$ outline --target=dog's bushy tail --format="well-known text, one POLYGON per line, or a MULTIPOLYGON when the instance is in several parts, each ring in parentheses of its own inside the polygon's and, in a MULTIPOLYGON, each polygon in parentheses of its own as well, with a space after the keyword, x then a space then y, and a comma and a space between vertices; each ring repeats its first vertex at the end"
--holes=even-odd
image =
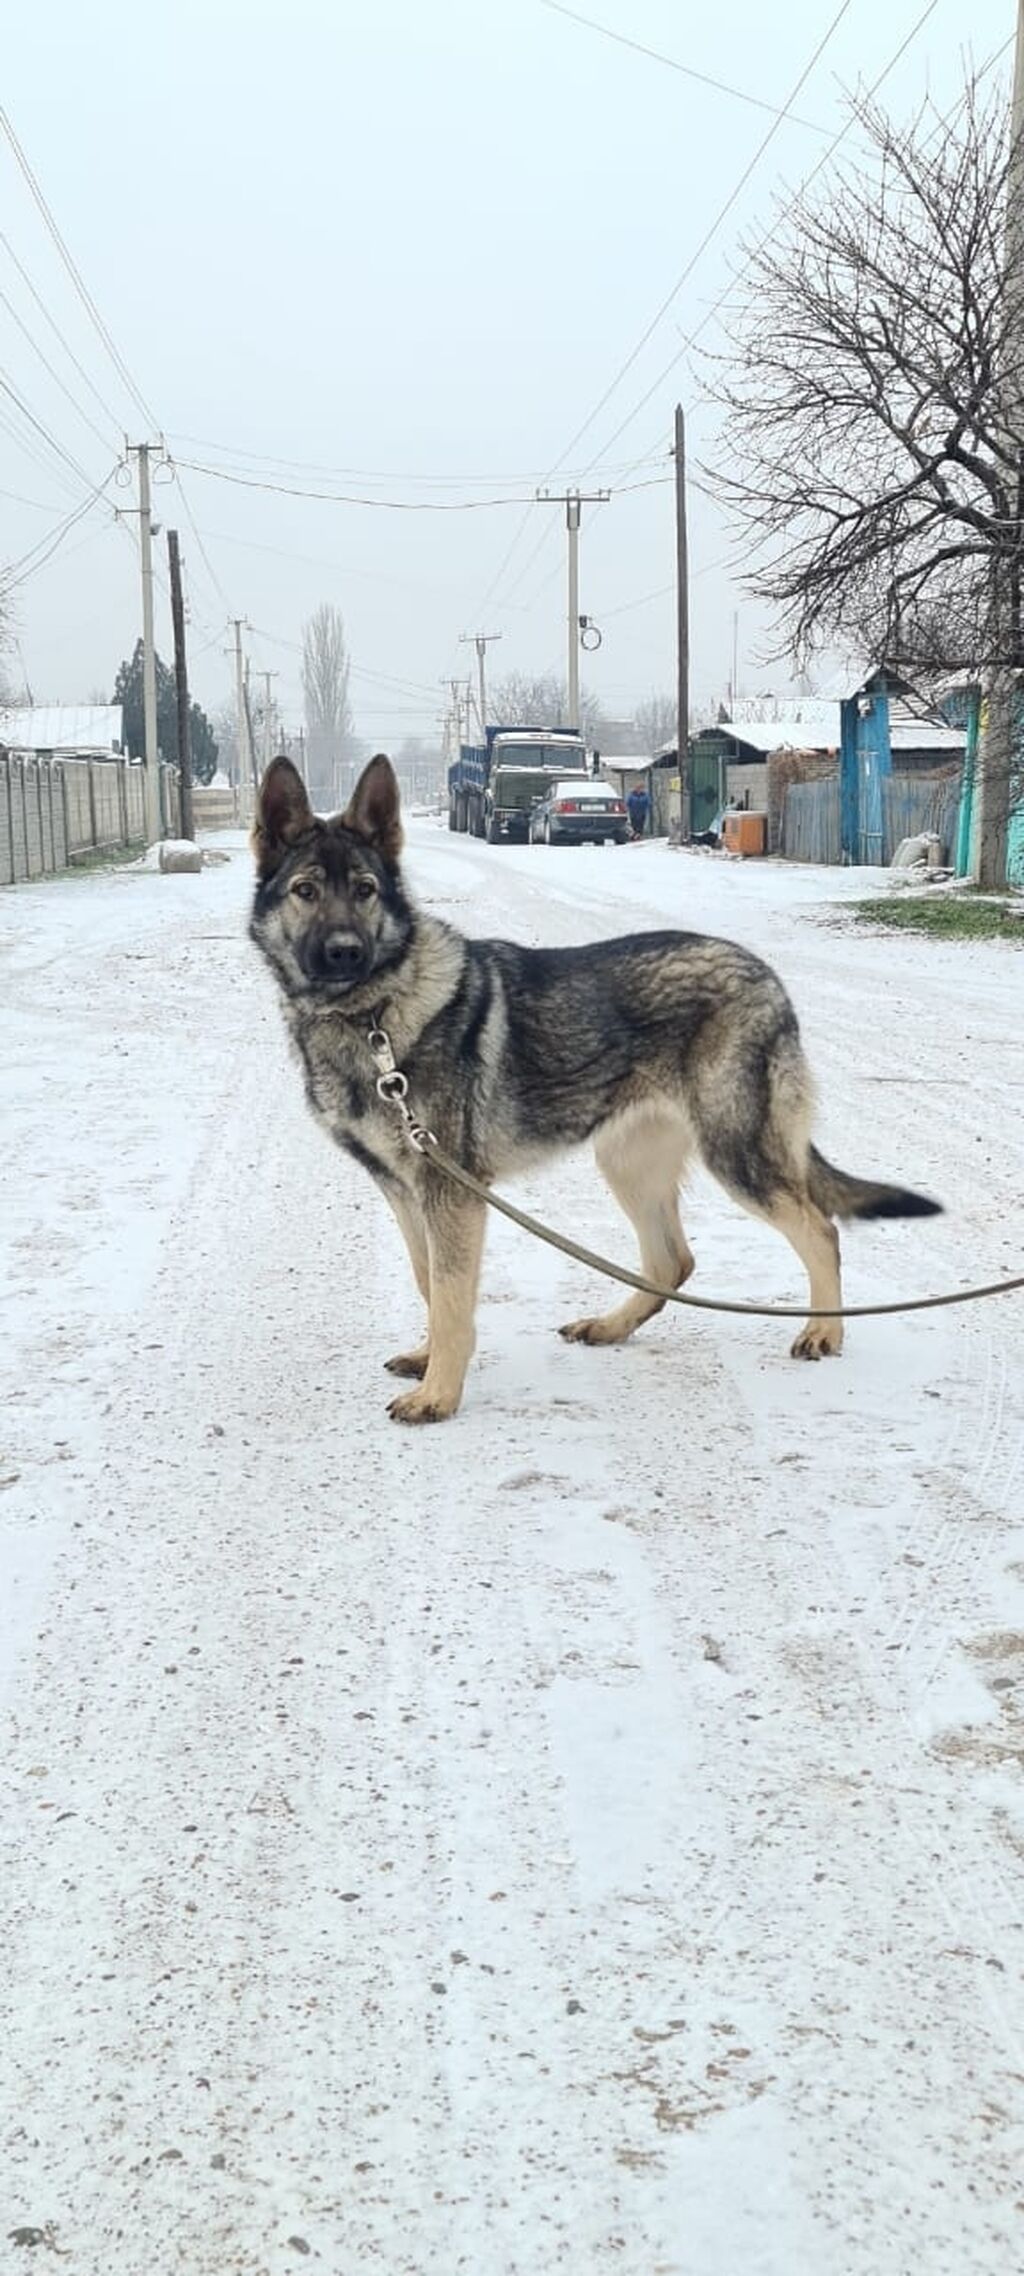
POLYGON ((929 1197, 889 1184, 855 1177, 831 1165, 813 1145, 809 1150, 808 1179, 811 1200, 827 1215, 841 1220, 922 1217, 942 1213, 942 1205, 929 1197))

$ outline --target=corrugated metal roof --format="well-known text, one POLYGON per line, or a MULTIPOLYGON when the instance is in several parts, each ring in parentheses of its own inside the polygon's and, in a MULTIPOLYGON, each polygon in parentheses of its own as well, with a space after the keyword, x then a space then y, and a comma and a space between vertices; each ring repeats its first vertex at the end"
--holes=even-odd
POLYGON ((57 706, 0 707, 0 742, 15 750, 108 754, 123 741, 123 710, 121 705, 57 706))

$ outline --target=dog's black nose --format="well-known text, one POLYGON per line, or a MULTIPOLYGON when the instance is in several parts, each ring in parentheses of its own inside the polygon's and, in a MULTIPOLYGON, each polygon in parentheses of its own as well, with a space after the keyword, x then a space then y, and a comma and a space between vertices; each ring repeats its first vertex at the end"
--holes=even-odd
POLYGON ((325 967, 330 976, 342 979, 354 977, 359 971, 364 961, 364 945, 350 933, 335 930, 325 937, 323 945, 323 958, 325 967))

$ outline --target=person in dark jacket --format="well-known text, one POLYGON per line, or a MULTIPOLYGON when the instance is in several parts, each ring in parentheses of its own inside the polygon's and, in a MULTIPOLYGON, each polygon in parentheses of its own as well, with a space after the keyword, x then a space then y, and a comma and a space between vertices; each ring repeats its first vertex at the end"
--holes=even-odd
POLYGON ((637 783, 629 793, 627 800, 627 811, 634 837, 639 838, 645 834, 650 808, 650 800, 646 787, 637 783))

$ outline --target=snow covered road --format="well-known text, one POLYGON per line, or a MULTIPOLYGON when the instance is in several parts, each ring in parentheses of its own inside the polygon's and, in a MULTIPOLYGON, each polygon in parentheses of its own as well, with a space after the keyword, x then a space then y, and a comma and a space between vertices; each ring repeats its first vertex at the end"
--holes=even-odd
MULTIPOLYGON (((236 839, 230 864, 189 879, 135 870, 20 889, 0 899, 0 1045, 4 1067, 0 1679, 5 1745, 0 1951, 0 2268, 64 2254, 73 2276, 282 2276, 308 2262, 331 2276, 599 2276, 1001 2276, 1022 2258, 1024 2144, 1024 1302, 854 1325, 843 1362, 793 1366, 784 1324, 672 1315, 617 1351, 562 1347, 552 1330, 594 1297, 589 1275, 497 1219, 489 1230, 478 1354, 456 1422, 418 1434, 388 1424, 382 1360, 421 1324, 401 1243, 373 1187, 309 1122, 268 980, 244 937, 249 862, 236 839)), ((1024 958, 1011 947, 867 936, 841 919, 860 878, 640 850, 493 849, 416 823, 408 868, 422 895, 468 930, 559 942, 671 921, 736 935, 771 958, 792 988, 822 1092, 821 1142, 846 1168, 905 1178, 947 1202, 937 1221, 849 1229, 844 1245, 851 1302, 1021 1270, 1024 958)), ((799 1301, 790 1252, 699 1181, 685 1214, 702 1292, 799 1301)), ((517 1188, 526 1205, 632 1263, 628 1230, 584 1158, 517 1188)))

